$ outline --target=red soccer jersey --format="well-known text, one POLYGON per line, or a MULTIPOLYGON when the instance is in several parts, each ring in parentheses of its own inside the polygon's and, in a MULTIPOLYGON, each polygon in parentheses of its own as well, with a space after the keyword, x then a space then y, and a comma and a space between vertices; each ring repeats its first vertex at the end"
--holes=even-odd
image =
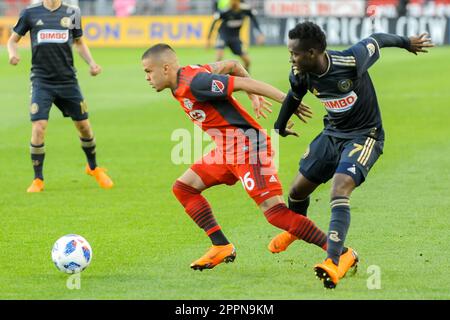
POLYGON ((245 154, 247 159, 250 152, 257 150, 270 154, 270 142, 269 138, 258 123, 248 113, 244 108, 232 95, 234 87, 234 76, 213 74, 209 65, 200 66, 196 65, 192 65, 181 68, 178 72, 178 87, 172 92, 174 96, 180 103, 182 107, 191 120, 204 131, 211 136, 217 146, 218 150, 235 157, 245 154))

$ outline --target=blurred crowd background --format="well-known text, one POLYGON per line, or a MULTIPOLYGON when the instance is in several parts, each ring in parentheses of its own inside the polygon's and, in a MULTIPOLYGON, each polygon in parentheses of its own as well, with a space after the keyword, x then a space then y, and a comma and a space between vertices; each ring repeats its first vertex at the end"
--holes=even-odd
MULTIPOLYGON (((275 10, 273 6, 284 7, 286 11, 293 11, 300 10, 307 11, 314 7, 325 7, 323 3, 334 3, 349 8, 349 3, 361 3, 364 8, 363 15, 371 15, 375 13, 379 16, 391 17, 404 16, 450 16, 450 0, 330 0, 326 1, 314 0, 244 0, 260 14, 267 16, 280 15, 279 11, 275 10)), ((77 5, 81 8, 83 15, 94 16, 121 16, 144 15, 203 15, 213 13, 217 8, 225 10, 228 0, 106 0, 65 0, 64 2, 77 5)), ((33 2, 40 2, 36 0, 0 0, 0 16, 17 16, 22 9, 33 2)), ((314 11, 310 13, 314 16, 314 11)))
MULTIPOLYGON (((436 45, 450 45, 450 0, 244 0, 245 4, 253 9, 261 30, 265 37, 264 45, 286 45, 288 32, 300 21, 311 20, 321 26, 326 33, 329 45, 351 45, 375 32, 385 32, 408 36, 428 32, 436 45)), ((164 42, 176 47, 205 47, 207 35, 213 22, 213 13, 219 10, 228 10, 230 0, 62 0, 67 3, 80 6, 83 17, 83 26, 85 38, 92 47, 145 47, 152 43, 164 42)), ((36 0, 0 0, 0 47, 5 44, 21 10, 36 0)), ((246 46, 259 45, 255 35, 255 23, 246 21, 241 30, 241 39, 246 46)))

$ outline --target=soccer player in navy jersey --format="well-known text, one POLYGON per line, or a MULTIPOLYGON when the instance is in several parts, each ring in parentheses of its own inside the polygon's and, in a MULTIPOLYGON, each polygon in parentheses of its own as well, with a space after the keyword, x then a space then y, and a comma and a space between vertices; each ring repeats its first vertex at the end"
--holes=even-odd
POLYGON ((222 11, 218 11, 215 13, 214 20, 211 26, 207 39, 208 43, 207 46, 210 47, 210 39, 216 24, 221 21, 216 42, 216 61, 220 61, 223 60, 225 47, 229 47, 234 54, 240 57, 244 64, 245 69, 248 71, 251 63, 251 60, 247 52, 244 51, 242 47, 242 42, 240 38, 240 31, 246 17, 250 18, 258 34, 256 38, 258 44, 262 44, 264 41, 264 35, 263 35, 256 17, 256 11, 251 9, 248 4, 243 3, 239 0, 230 0, 230 5, 229 9, 222 11))
POLYGON ((101 187, 107 189, 113 187, 113 183, 109 176, 105 173, 105 169, 97 166, 96 157, 96 144, 92 128, 88 118, 87 105, 79 87, 73 62, 72 45, 74 44, 80 55, 90 67, 90 75, 95 76, 101 72, 101 68, 95 61, 82 37, 81 15, 78 7, 66 5, 60 0, 45 0, 36 4, 31 5, 22 11, 19 19, 8 42, 9 62, 16 67, 20 60, 17 45, 21 38, 30 32, 32 51, 31 85, 32 89, 30 108, 30 116, 32 123, 32 130, 30 150, 34 171, 34 179, 27 192, 40 192, 44 190, 43 166, 45 155, 44 139, 52 104, 56 105, 61 111, 64 117, 71 117, 80 136, 81 145, 87 159, 85 171, 88 175, 93 176, 101 187))
MULTIPOLYGON (((287 208, 282 195, 282 188, 273 161, 273 153, 270 138, 258 123, 233 96, 234 91, 245 91, 249 96, 257 116, 263 115, 267 109, 266 102, 261 96, 267 97, 279 102, 284 101, 285 93, 267 84, 250 78, 248 73, 241 64, 235 61, 226 61, 203 65, 180 66, 176 54, 172 48, 166 44, 157 44, 146 51, 142 57, 142 65, 148 82, 158 92, 169 89, 189 119, 212 137, 217 147, 198 160, 177 179, 173 186, 173 192, 189 216, 210 238, 212 245, 205 255, 191 263, 191 268, 197 270, 210 269, 223 262, 233 261, 236 255, 235 247, 228 240, 216 220, 209 203, 201 193, 205 190, 220 184, 233 185, 240 180, 244 189, 264 214, 269 223, 325 250, 326 246, 326 235, 308 218, 293 212, 287 208)), ((355 262, 350 249, 340 257, 340 276, 342 277, 355 262)), ((305 115, 303 106, 298 104, 296 114, 305 115)))
MULTIPOLYGON (((317 97, 323 104, 327 113, 324 119, 324 129, 312 142, 300 161, 299 172, 291 187, 288 201, 289 209, 306 216, 311 193, 321 184, 333 178, 331 194, 331 216, 327 244, 327 257, 325 261, 315 266, 316 275, 323 281, 325 287, 334 288, 339 281, 338 270, 339 261, 350 224, 350 197, 354 189, 364 182, 370 170, 383 151, 384 133, 376 94, 368 70, 380 57, 380 48, 393 47, 403 48, 412 53, 427 52, 426 48, 432 47, 431 39, 425 33, 419 36, 405 37, 390 34, 376 33, 343 51, 326 50, 326 36, 319 26, 311 22, 305 22, 299 24, 289 32, 288 48, 291 56, 292 69, 289 77, 291 88, 281 108, 275 127, 282 136, 297 135, 294 131, 286 127, 287 122, 308 91, 317 97)), ((297 238, 285 231, 273 239, 269 245, 269 250, 273 252, 282 252, 297 238)))

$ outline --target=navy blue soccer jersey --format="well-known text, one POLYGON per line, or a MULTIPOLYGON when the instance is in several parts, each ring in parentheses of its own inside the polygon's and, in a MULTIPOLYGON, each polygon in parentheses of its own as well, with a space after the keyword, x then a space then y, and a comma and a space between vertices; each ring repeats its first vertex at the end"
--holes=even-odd
POLYGON ((76 81, 76 69, 74 68, 73 59, 72 46, 74 39, 80 38, 83 34, 81 24, 81 16, 79 8, 63 4, 57 9, 52 11, 44 7, 43 3, 39 3, 28 7, 21 12, 20 17, 13 31, 21 36, 25 36, 27 32, 30 32, 31 43, 32 47, 32 58, 31 79, 43 80, 47 82, 53 82, 64 83, 76 81))
POLYGON ((375 91, 368 70, 377 60, 380 55, 380 47, 374 38, 369 37, 359 42, 353 46, 343 51, 326 50, 326 54, 329 64, 328 68, 324 74, 318 75, 311 73, 302 73, 293 68, 290 75, 291 92, 296 100, 301 100, 308 90, 322 102, 327 114, 324 118, 324 134, 344 138, 351 138, 364 135, 383 140, 384 136, 380 111, 375 91))
POLYGON ((215 15, 215 19, 218 20, 218 19, 222 20, 222 24, 220 26, 218 31, 222 39, 226 40, 232 38, 238 38, 239 36, 240 30, 244 22, 245 17, 249 17, 257 30, 261 32, 260 28, 255 16, 255 11, 251 9, 245 4, 241 4, 240 10, 236 11, 230 9, 226 11, 218 12, 215 15))

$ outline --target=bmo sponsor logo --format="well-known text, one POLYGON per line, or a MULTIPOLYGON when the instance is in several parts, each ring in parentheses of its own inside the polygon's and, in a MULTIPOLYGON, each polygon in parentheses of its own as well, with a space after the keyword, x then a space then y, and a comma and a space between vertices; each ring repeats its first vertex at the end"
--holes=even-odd
POLYGON ((37 37, 38 43, 66 43, 69 39, 69 30, 42 30, 38 32, 37 37))
POLYGON ((189 112, 189 117, 190 115, 191 119, 197 122, 204 122, 206 118, 206 113, 202 110, 193 110, 189 112))
POLYGON ((331 112, 344 112, 352 108, 352 107, 355 103, 356 102, 358 97, 354 91, 352 91, 345 96, 337 98, 331 99, 320 99, 321 101, 324 105, 327 110, 331 112))

